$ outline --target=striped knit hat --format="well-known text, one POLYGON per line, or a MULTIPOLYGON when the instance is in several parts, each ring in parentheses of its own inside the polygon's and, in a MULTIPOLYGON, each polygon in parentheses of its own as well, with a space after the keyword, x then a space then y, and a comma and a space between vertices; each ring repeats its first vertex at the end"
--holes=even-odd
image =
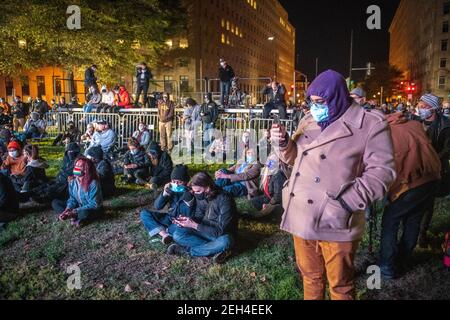
POLYGON ((423 102, 434 109, 439 109, 440 107, 440 98, 432 94, 424 94, 419 100, 423 102))

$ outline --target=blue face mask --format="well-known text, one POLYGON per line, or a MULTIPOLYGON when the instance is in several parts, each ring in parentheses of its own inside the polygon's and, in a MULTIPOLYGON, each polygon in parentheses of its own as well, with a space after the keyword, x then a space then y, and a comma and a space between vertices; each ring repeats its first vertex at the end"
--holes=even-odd
POLYGON ((425 120, 431 117, 432 115, 432 111, 429 109, 419 109, 419 115, 422 120, 425 120))
POLYGON ((329 120, 329 111, 328 106, 324 104, 314 103, 311 106, 310 112, 312 116, 317 123, 321 123, 326 121, 329 120))
POLYGON ((253 156, 247 156, 247 163, 253 163, 255 159, 253 156))
POLYGON ((185 186, 181 185, 179 185, 172 183, 171 186, 171 191, 175 193, 183 193, 185 190, 185 186))

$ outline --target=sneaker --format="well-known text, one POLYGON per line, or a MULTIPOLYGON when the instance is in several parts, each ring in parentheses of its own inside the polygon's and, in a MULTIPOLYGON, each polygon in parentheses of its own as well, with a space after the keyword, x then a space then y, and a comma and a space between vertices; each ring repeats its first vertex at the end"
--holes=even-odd
POLYGON ((170 245, 173 241, 173 240, 172 236, 169 235, 167 236, 163 238, 162 238, 161 242, 165 245, 170 245))
POLYGON ((169 255, 184 256, 188 255, 188 253, 187 249, 177 244, 172 244, 168 247, 167 252, 169 255))
POLYGON ((218 264, 223 264, 232 254, 233 253, 229 250, 225 250, 213 256, 212 261, 213 263, 218 264))

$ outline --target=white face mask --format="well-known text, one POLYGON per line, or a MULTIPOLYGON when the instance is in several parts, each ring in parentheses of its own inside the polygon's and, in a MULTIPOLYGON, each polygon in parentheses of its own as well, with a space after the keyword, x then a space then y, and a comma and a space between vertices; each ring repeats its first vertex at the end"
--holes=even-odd
POLYGON ((139 126, 139 131, 144 131, 145 127, 143 126, 139 126))
POLYGON ((17 158, 19 156, 19 152, 17 151, 10 151, 12 152, 8 152, 9 156, 13 158, 17 158))

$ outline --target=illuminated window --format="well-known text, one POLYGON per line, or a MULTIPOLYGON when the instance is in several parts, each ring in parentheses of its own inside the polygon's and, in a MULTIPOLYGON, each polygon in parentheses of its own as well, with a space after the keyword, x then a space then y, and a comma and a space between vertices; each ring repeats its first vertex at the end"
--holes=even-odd
POLYGON ((226 23, 226 29, 229 30, 230 30, 230 23, 228 20, 226 23))
POLYGON ((170 38, 169 40, 166 40, 165 44, 170 48, 174 47, 173 46, 173 42, 170 38))
POLYGON ((222 34, 221 37, 221 43, 225 44, 224 43, 226 42, 225 38, 225 34, 222 34))
POLYGON ((225 21, 226 20, 222 18, 221 23, 222 28, 225 28, 226 24, 225 21))
POLYGON ((186 38, 182 38, 181 40, 180 38, 179 47, 183 49, 190 47, 189 46, 188 39, 186 38))
POLYGON ((230 41, 228 35, 226 38, 226 42, 229 46, 230 45, 230 41))

